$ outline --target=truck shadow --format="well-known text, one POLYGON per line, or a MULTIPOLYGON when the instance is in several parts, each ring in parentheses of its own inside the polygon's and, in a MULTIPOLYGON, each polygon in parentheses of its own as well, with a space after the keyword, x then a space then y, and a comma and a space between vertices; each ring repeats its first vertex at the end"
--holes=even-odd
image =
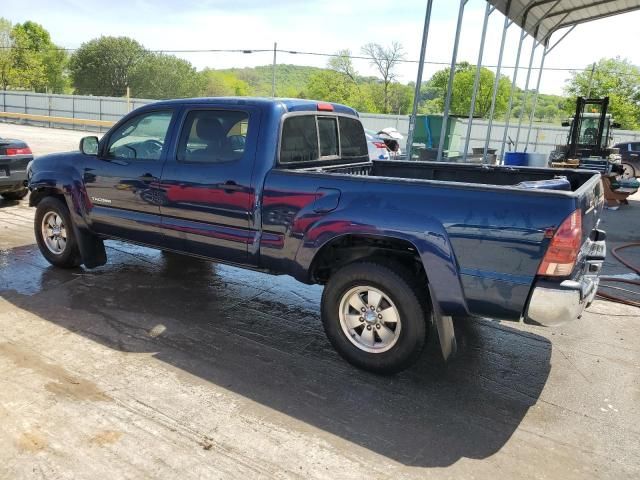
POLYGON ((20 202, 16 200, 7 200, 3 198, 0 195, 0 208, 13 207, 19 205, 20 202))
POLYGON ((277 411, 407 466, 440 467, 451 465, 462 458, 482 459, 497 453, 515 432, 529 409, 537 402, 550 372, 551 343, 545 338, 495 323, 480 321, 458 324, 461 353, 452 363, 443 364, 434 340, 430 340, 425 353, 416 366, 394 377, 379 377, 351 367, 337 355, 324 336, 319 317, 320 288, 301 285, 287 277, 274 277, 114 242, 109 242, 109 264, 96 270, 65 271, 50 267, 41 260, 34 244, 9 251, 0 267, 0 294, 16 306, 99 343, 123 352, 154 352, 155 358, 277 411))

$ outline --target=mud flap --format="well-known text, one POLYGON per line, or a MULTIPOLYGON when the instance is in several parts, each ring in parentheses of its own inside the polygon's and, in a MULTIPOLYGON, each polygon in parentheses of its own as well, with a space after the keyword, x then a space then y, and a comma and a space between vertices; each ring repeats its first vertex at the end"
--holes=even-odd
POLYGON ((448 316, 436 315, 435 321, 439 339, 442 354, 445 361, 454 356, 457 352, 457 343, 455 335, 452 317, 448 316))
POLYGON ((429 285, 430 302, 431 312, 431 323, 436 327, 441 350, 445 362, 457 354, 457 343, 452 316, 444 316, 441 311, 433 291, 429 285))
POLYGON ((106 264, 107 258, 103 240, 88 232, 85 229, 79 228, 74 224, 74 228, 82 261, 85 267, 90 268, 95 268, 106 264))

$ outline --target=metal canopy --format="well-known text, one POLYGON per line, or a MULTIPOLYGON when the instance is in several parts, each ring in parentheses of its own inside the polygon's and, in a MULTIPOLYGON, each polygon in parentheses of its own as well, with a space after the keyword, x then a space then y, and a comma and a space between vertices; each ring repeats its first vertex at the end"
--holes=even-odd
POLYGON ((498 10, 508 17, 528 34, 541 42, 546 42, 554 32, 560 29, 595 20, 640 9, 640 0, 535 0, 531 1, 525 0, 487 0, 490 4, 494 5, 498 10))

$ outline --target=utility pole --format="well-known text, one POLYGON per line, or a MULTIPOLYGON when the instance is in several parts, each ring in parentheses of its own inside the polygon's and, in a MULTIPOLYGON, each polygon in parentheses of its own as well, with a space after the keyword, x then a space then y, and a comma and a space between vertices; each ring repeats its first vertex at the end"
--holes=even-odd
POLYGON ((277 46, 277 42, 274 42, 273 55, 272 76, 272 92, 271 96, 275 98, 276 88, 276 66, 277 46))
POLYGON ((591 69, 589 80, 588 89, 586 97, 589 98, 591 97, 591 93, 593 81, 593 79, 596 67, 596 63, 594 62, 591 69))

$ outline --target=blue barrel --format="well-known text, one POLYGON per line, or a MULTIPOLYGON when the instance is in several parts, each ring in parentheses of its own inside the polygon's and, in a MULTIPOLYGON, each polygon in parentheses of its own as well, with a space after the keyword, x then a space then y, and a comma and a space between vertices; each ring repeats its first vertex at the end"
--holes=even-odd
POLYGON ((523 152, 506 152, 504 159, 504 165, 517 166, 528 166, 528 157, 527 153, 523 152))

